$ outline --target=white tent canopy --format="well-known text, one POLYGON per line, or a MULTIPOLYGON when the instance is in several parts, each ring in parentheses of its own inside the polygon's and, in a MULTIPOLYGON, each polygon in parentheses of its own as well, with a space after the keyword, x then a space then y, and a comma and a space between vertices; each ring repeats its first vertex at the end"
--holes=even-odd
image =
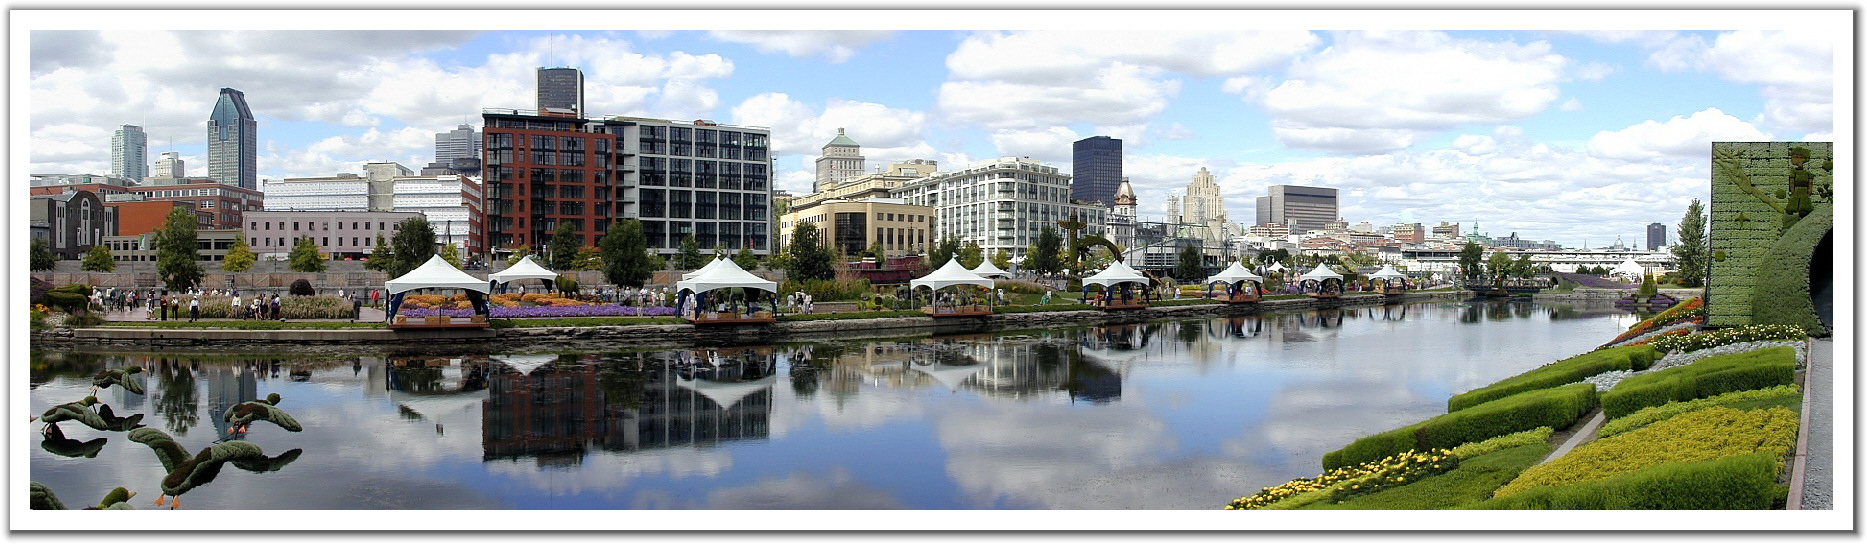
POLYGON ((1318 266, 1313 270, 1300 276, 1300 280, 1311 280, 1320 282, 1327 279, 1331 279, 1342 280, 1341 275, 1329 269, 1326 265, 1318 264, 1318 266))
POLYGON ((1265 269, 1268 272, 1275 272, 1279 271, 1288 270, 1282 263, 1273 261, 1271 265, 1265 269))
POLYGON ((990 259, 983 259, 979 266, 970 271, 982 277, 1003 276, 1009 276, 1009 274, 992 263, 990 259))
POLYGON ((1093 284, 1102 285, 1106 287, 1128 282, 1140 283, 1145 285, 1149 282, 1148 278, 1120 261, 1114 261, 1105 269, 1083 280, 1084 286, 1093 284))
POLYGON ((1393 269, 1391 265, 1385 266, 1379 271, 1370 275, 1370 279, 1405 279, 1405 275, 1393 269))
POLYGON ((1246 281, 1263 282, 1262 277, 1252 273, 1244 268, 1241 263, 1234 261, 1230 266, 1205 280, 1204 284, 1209 284, 1222 282, 1228 284, 1246 281))
POLYGON ((536 263, 531 255, 527 255, 516 264, 504 270, 489 275, 488 280, 498 284, 523 279, 533 279, 554 280, 558 274, 547 269, 536 263))
POLYGON ((689 290, 698 293, 719 289, 736 287, 762 290, 775 293, 777 286, 776 282, 764 279, 747 272, 729 259, 719 259, 703 273, 676 283, 677 290, 689 290))
POLYGON ((698 269, 683 273, 681 277, 682 280, 688 280, 705 273, 714 268, 722 261, 729 260, 724 257, 719 257, 698 269))
POLYGON ((1638 264, 1632 258, 1628 258, 1610 271, 1610 275, 1624 276, 1635 279, 1641 279, 1647 272, 1645 267, 1638 264))
POLYGON ((419 267, 409 273, 386 282, 386 290, 391 294, 403 293, 410 290, 427 288, 460 289, 484 293, 489 291, 486 280, 481 280, 456 269, 437 254, 419 267))
POLYGON ((995 284, 994 280, 982 277, 967 269, 956 259, 951 259, 939 269, 921 278, 910 280, 910 288, 917 289, 924 286, 934 290, 957 285, 976 285, 988 288, 993 288, 995 284))

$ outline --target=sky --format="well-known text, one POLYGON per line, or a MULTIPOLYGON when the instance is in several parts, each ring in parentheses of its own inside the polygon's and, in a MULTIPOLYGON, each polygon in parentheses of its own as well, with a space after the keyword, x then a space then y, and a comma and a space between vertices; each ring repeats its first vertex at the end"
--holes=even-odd
POLYGON ((14 12, 13 85, 14 136, 15 180, 27 173, 109 173, 111 133, 125 123, 144 127, 152 161, 163 151, 179 152, 192 176, 206 175, 206 121, 221 86, 242 90, 258 121, 261 179, 357 173, 365 161, 392 160, 417 170, 432 159, 434 134, 479 121, 481 108, 533 109, 536 67, 573 66, 585 71, 588 112, 769 127, 778 189, 806 195, 821 148, 843 127, 873 169, 901 159, 934 159, 946 171, 1003 156, 1030 157, 1071 172, 1071 142, 1097 134, 1120 138, 1143 220, 1161 220, 1168 195, 1181 194, 1202 166, 1216 174, 1231 221, 1253 222, 1255 198, 1277 183, 1337 188, 1343 220, 1375 224, 1458 222, 1491 235, 1555 241, 1571 247, 1643 243, 1647 223, 1665 223, 1672 239, 1690 199, 1709 200, 1710 141, 1831 141, 1849 137, 1852 87, 1851 16, 1845 12, 1458 12, 1454 18, 1431 12, 852 12, 827 14, 719 12, 500 13, 406 12, 219 12, 204 26, 198 13, 14 12), (552 30, 579 20, 624 30, 552 30), (289 24, 279 30, 162 30, 205 26, 262 29, 289 24), (490 19, 528 30, 486 31, 490 19), (860 30, 776 29, 807 24, 860 30))

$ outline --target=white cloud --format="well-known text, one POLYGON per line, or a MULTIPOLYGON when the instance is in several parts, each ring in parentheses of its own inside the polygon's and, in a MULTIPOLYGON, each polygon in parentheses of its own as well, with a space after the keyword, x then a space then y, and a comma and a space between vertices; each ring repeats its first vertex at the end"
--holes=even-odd
POLYGON ((1196 133, 1192 130, 1177 122, 1176 122, 1161 131, 1161 138, 1167 140, 1188 140, 1196 137, 1196 133))
POLYGON ((1591 156, 1626 161, 1645 161, 1669 158, 1694 158, 1708 161, 1712 141, 1766 141, 1772 138, 1752 125, 1713 107, 1693 114, 1689 117, 1676 116, 1664 123, 1649 121, 1617 131, 1601 131, 1588 141, 1588 151, 1591 156))
POLYGON ((1000 156, 1031 157, 1042 161, 1054 163, 1061 161, 1066 162, 1071 159, 1073 142, 1083 137, 1064 127, 1051 127, 1047 129, 1035 130, 998 130, 991 134, 992 143, 1000 156))
POLYGON ((820 54, 837 63, 844 62, 855 54, 856 50, 876 42, 893 39, 894 31, 886 30, 715 30, 708 33, 710 37, 717 40, 754 45, 762 53, 782 53, 797 57, 806 57, 820 54))
POLYGON ((1307 31, 1178 31, 1169 33, 1129 32, 1044 31, 1008 33, 978 32, 964 40, 947 59, 947 67, 957 79, 999 80, 1032 84, 1071 84, 1089 82, 1092 74, 1113 63, 1147 66, 1202 77, 1240 76, 1276 67, 1297 54, 1314 47, 1321 39, 1307 31))
POLYGON ((1814 31, 1747 31, 1721 33, 1703 57, 1704 66, 1726 80, 1761 85, 1766 124, 1801 131, 1826 131, 1831 128, 1833 115, 1833 39, 1826 34, 1814 31))
POLYGON ((1179 81, 1158 79, 1159 69, 1116 62, 1104 68, 1098 69, 1085 85, 1033 84, 1008 81, 949 81, 942 84, 938 92, 938 109, 951 121, 974 124, 989 128, 1043 128, 1081 123, 1109 125, 1132 125, 1145 123, 1166 109, 1170 99, 1179 92, 1179 81))
POLYGON ((1547 42, 1524 44, 1455 39, 1441 32, 1354 32, 1341 34, 1333 47, 1295 62, 1286 81, 1265 94, 1265 108, 1274 118, 1273 129, 1280 141, 1291 147, 1346 153, 1369 153, 1404 149, 1431 132, 1468 124, 1495 124, 1515 121, 1543 111, 1561 95, 1557 85, 1564 77, 1570 61, 1551 52, 1547 42))

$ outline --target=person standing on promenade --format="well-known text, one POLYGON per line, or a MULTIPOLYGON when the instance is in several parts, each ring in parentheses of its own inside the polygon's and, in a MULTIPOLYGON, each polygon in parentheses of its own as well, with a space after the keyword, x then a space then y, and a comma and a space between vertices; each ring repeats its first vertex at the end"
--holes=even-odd
POLYGON ((167 322, 170 305, 168 296, 164 295, 158 302, 160 320, 167 322))
POLYGON ((241 303, 241 299, 236 291, 232 296, 230 308, 231 309, 230 314, 234 319, 243 319, 242 312, 244 308, 241 303))
POLYGON ((200 296, 190 298, 189 313, 189 322, 194 322, 198 319, 199 313, 199 304, 200 296))
POLYGON ((279 295, 275 293, 272 297, 270 303, 270 319, 284 320, 280 315, 280 300, 279 295))
POLYGON ((360 293, 359 293, 351 298, 353 312, 351 318, 351 322, 356 322, 360 317, 360 311, 362 304, 362 298, 360 293))

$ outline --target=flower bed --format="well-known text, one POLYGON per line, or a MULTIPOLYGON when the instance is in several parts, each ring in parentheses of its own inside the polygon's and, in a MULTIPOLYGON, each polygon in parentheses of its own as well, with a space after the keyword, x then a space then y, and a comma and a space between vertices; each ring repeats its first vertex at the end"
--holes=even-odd
POLYGON ((1628 415, 1607 422, 1598 429, 1598 438, 1604 438, 1635 430, 1679 415, 1712 407, 1767 399, 1800 395, 1801 391, 1797 385, 1789 384, 1769 388, 1731 392, 1695 400, 1671 402, 1663 405, 1647 407, 1628 415))
POLYGON ((1699 462, 1755 453, 1769 453, 1776 457, 1778 463, 1793 450, 1798 424, 1796 413, 1784 408, 1746 411, 1714 407, 1677 416, 1633 431, 1583 444, 1563 457, 1527 470, 1515 480, 1497 490, 1495 497, 1503 498, 1541 486, 1559 486, 1612 477, 1666 464, 1699 462))
POLYGON ((1672 352, 1676 351, 1691 352, 1713 347, 1742 342, 1750 342, 1774 340, 1801 340, 1807 338, 1807 331, 1795 325, 1748 325, 1683 336, 1668 336, 1655 338, 1650 344, 1662 352, 1672 352))
POLYGON ((1225 509, 1231 510, 1261 509, 1283 501, 1279 508, 1293 507, 1321 500, 1337 501, 1395 486, 1402 485, 1455 468, 1459 461, 1446 450, 1441 449, 1423 453, 1408 451, 1351 467, 1345 467, 1329 470, 1315 478, 1298 478, 1278 486, 1263 488, 1259 493, 1231 501, 1225 509))
POLYGON ((1604 372, 1614 370, 1643 370, 1650 366, 1657 355, 1652 348, 1644 346, 1630 346, 1598 350, 1543 366, 1480 388, 1453 396, 1448 399, 1448 413, 1519 393, 1573 383, 1604 372))
POLYGON ((1612 390, 1602 395, 1600 401, 1605 416, 1610 420, 1630 414, 1646 407, 1662 405, 1668 402, 1693 400, 1729 392, 1764 388, 1792 383, 1796 366, 1795 351, 1785 346, 1749 352, 1713 357, 1688 365, 1640 374, 1623 380, 1612 390))
POLYGON ((1701 297, 1693 297, 1677 304, 1662 312, 1631 327, 1625 332, 1602 346, 1614 346, 1660 329, 1687 322, 1694 323, 1704 323, 1704 312, 1703 301, 1701 297))
MULTIPOLYGON (((671 307, 648 307, 581 305, 579 306, 545 306, 511 307, 493 306, 488 308, 490 318, 551 318, 574 317, 656 317, 675 316, 676 310, 671 307)), ((437 315, 443 315, 451 317, 470 317, 476 314, 470 309, 446 309, 440 310, 415 308, 398 310, 398 315, 413 317, 425 317, 437 315)))

